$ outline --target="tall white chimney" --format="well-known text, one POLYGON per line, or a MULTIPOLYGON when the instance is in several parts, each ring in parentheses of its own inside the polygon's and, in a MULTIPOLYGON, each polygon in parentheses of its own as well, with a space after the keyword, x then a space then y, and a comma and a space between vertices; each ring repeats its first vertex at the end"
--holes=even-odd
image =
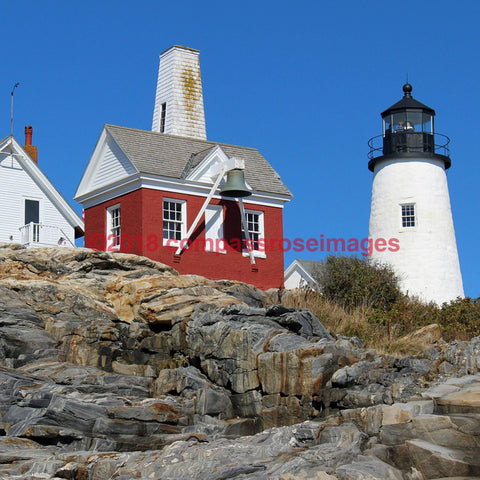
POLYGON ((199 51, 181 46, 173 46, 161 54, 152 127, 152 131, 157 132, 201 139, 206 140, 206 132, 201 77, 199 59, 199 51))

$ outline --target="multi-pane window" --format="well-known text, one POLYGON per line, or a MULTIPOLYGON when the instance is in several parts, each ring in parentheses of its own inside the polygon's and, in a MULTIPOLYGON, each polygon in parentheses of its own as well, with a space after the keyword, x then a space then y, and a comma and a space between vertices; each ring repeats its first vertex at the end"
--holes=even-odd
POLYGON ((411 227, 415 227, 416 223, 415 216, 415 204, 403 204, 405 205, 401 205, 401 209, 402 227, 405 228, 411 227))
POLYGON ((250 245, 246 244, 246 238, 245 231, 242 225, 242 238, 244 242, 244 248, 248 250, 253 248, 254 251, 260 251, 260 245, 259 240, 264 237, 263 228, 263 212, 246 211, 245 214, 246 223, 250 239, 250 245))
POLYGON ((166 240, 171 239, 180 241, 184 235, 183 227, 185 222, 184 215, 184 206, 185 202, 172 200, 163 200, 163 239, 166 240))
POLYGON ((107 250, 118 250, 120 247, 121 227, 120 222, 120 205, 115 205, 108 208, 107 211, 107 250))

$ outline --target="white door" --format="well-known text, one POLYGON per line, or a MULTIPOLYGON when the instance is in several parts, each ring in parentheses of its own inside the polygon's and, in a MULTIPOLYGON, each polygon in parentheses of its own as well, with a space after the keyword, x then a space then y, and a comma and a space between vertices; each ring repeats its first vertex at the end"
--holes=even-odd
POLYGON ((206 241, 205 246, 205 250, 208 251, 220 253, 226 253, 223 229, 223 207, 219 206, 209 205, 205 212, 205 237, 206 241))

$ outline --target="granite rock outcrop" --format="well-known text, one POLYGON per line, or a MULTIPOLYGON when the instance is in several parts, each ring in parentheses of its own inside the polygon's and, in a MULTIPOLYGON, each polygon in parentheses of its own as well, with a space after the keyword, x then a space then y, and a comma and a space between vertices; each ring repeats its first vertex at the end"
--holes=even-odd
POLYGON ((417 357, 396 358, 364 349, 359 339, 333 336, 308 310, 297 310, 273 304, 270 295, 253 287, 234 281, 213 281, 194 275, 181 276, 171 268, 139 256, 79 249, 28 249, 5 244, 0 249, 0 478, 145 479, 233 478, 312 479, 417 479, 480 476, 478 460, 480 421, 480 337, 469 342, 437 343, 417 357))

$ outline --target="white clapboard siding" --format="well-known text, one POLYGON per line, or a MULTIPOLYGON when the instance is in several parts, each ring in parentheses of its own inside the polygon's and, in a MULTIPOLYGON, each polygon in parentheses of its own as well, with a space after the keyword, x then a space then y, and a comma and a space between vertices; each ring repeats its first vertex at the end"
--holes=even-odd
POLYGON ((20 227, 24 226, 24 209, 25 199, 38 200, 40 203, 40 223, 43 224, 57 227, 62 230, 66 237, 74 244, 74 229, 49 199, 46 194, 17 163, 17 168, 11 168, 12 163, 10 158, 6 158, 0 165, 0 204, 2 208, 2 212, 0 216, 0 242, 21 242, 20 227))
POLYGON ((104 145, 103 152, 92 176, 92 182, 90 186, 91 191, 97 189, 123 179, 132 174, 136 173, 136 170, 120 149, 116 146, 114 142, 109 142, 104 145))
POLYGON ((156 93, 153 119, 152 126, 152 131, 160 132, 161 114, 161 106, 163 103, 167 103, 167 109, 165 121, 165 129, 163 133, 171 133, 173 130, 173 116, 171 111, 174 104, 174 87, 173 78, 174 56, 169 55, 161 59, 162 68, 159 68, 156 93))
POLYGON ((206 133, 202 86, 198 51, 179 46, 174 46, 161 54, 152 127, 152 131, 195 138, 206 139, 206 133), (161 112, 163 102, 166 106, 165 129, 161 132, 161 112))

